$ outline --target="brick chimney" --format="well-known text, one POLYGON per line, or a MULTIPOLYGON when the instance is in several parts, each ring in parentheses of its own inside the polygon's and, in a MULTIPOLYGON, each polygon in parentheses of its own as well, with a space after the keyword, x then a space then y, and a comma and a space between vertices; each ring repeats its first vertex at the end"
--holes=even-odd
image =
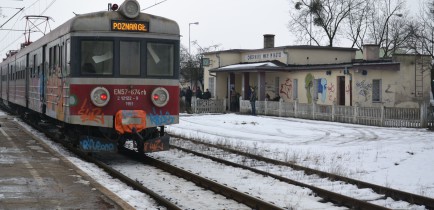
POLYGON ((363 59, 367 61, 372 60, 378 60, 379 58, 379 56, 380 46, 375 44, 367 44, 363 45, 363 59))
POLYGON ((264 48, 274 48, 274 39, 275 35, 273 34, 265 34, 263 35, 264 37, 264 48))

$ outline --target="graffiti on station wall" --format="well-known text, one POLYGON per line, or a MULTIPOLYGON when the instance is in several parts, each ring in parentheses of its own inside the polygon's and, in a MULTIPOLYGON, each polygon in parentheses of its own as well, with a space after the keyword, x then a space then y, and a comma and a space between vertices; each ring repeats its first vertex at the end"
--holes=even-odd
POLYGON ((335 85, 332 83, 330 83, 327 87, 328 95, 329 95, 328 97, 329 101, 336 101, 335 93, 336 91, 335 85))
POLYGON ((351 88, 349 83, 348 85, 346 85, 345 89, 345 93, 348 95, 352 94, 351 93, 351 88))
POLYGON ((314 77, 311 73, 308 73, 305 78, 305 82, 306 94, 308 101, 309 104, 312 103, 312 96, 314 77))
POLYGON ((318 84, 318 94, 321 94, 321 98, 320 96, 322 102, 326 102, 325 101, 327 97, 327 80, 324 78, 320 78, 318 84))
POLYGON ((367 82, 364 80, 360 81, 359 80, 356 84, 357 89, 358 87, 358 94, 363 97, 365 98, 365 102, 369 101, 371 95, 372 89, 372 83, 367 82))
POLYGON ((383 96, 383 101, 385 105, 394 105, 392 104, 394 100, 393 99, 395 91, 394 93, 393 89, 394 89, 391 84, 388 84, 387 88, 384 93, 383 96))
POLYGON ((287 78, 285 82, 285 83, 280 85, 280 90, 279 92, 284 95, 289 99, 293 98, 292 97, 292 92, 293 84, 291 79, 287 78))
POLYGON ((385 93, 394 93, 391 89, 392 87, 389 83, 388 86, 386 90, 385 89, 385 93))

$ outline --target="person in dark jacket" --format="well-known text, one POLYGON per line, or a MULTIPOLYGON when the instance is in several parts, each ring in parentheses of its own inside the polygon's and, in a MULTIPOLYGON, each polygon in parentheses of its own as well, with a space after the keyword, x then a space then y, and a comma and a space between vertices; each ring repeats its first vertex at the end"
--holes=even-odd
POLYGON ((202 99, 202 92, 200 88, 198 86, 196 90, 196 95, 195 95, 197 99, 202 99))
POLYGON ((230 110, 231 112, 235 112, 236 111, 237 101, 237 92, 233 89, 231 90, 230 103, 230 110))
POLYGON ((185 96, 186 101, 187 109, 191 108, 191 102, 192 96, 193 94, 191 89, 189 85, 186 91, 185 96))
POLYGON ((211 92, 210 94, 209 89, 206 89, 206 90, 203 94, 202 98, 207 100, 208 99, 212 98, 211 97, 211 92))
POLYGON ((252 115, 254 115, 255 117, 256 113, 256 108, 255 104, 257 99, 256 93, 253 87, 251 87, 250 96, 250 101, 252 109, 252 113, 251 111, 252 115))

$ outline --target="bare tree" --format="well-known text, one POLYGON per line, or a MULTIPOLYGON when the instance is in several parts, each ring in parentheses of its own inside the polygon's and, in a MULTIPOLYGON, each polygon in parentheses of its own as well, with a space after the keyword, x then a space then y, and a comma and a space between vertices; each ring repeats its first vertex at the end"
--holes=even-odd
POLYGON ((347 20, 346 25, 348 26, 346 31, 346 36, 351 42, 351 46, 352 48, 356 47, 361 50, 363 51, 362 45, 363 47, 365 37, 367 33, 368 25, 368 15, 370 11, 371 7, 372 4, 374 0, 367 0, 363 3, 359 5, 361 6, 353 9, 350 13, 347 20))
POLYGON ((367 25, 368 29, 367 38, 368 42, 380 45, 383 49, 384 53, 384 57, 388 57, 390 53, 395 51, 402 46, 403 41, 409 36, 404 30, 409 18, 408 17, 408 11, 405 10, 405 0, 381 0, 370 3, 370 7, 368 11, 367 18, 368 23, 367 25))
POLYGON ((341 31, 341 26, 343 25, 343 21, 349 16, 352 10, 355 10, 363 4, 364 0, 293 0, 292 2, 296 10, 291 10, 290 15, 292 16, 289 24, 290 30, 296 32, 300 42, 309 39, 310 45, 312 41, 316 43, 316 45, 321 45, 322 39, 326 37, 328 46, 333 46, 334 42, 341 31))
POLYGON ((192 41, 197 47, 197 51, 196 49, 197 54, 189 54, 187 47, 181 46, 180 61, 180 69, 181 83, 188 83, 189 81, 191 87, 197 87, 199 82, 200 87, 203 83, 204 75, 203 76, 202 55, 204 53, 214 51, 218 49, 219 45, 215 45, 208 47, 203 48, 198 45, 196 41, 192 41))
POLYGON ((415 53, 422 54, 428 54, 434 57, 434 4, 434 0, 425 0, 419 16, 418 19, 421 20, 414 24, 418 30, 413 33, 416 42, 420 44, 414 44, 415 47, 413 49, 415 53))

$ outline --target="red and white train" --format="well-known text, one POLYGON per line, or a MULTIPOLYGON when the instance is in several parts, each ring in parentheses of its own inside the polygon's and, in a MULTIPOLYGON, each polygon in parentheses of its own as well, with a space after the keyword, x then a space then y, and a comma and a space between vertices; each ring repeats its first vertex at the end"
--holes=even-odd
POLYGON ((116 146, 123 145, 125 141, 133 139, 137 145, 138 151, 144 153, 164 150, 168 150, 169 138, 164 131, 164 126, 179 123, 179 60, 180 40, 179 27, 176 22, 162 17, 141 13, 139 3, 135 0, 126 0, 118 7, 111 10, 79 15, 74 17, 31 44, 17 51, 11 52, 0 64, 1 81, 0 86, 0 101, 6 106, 33 117, 45 117, 57 123, 74 143, 84 150, 95 151, 116 151, 116 146))

